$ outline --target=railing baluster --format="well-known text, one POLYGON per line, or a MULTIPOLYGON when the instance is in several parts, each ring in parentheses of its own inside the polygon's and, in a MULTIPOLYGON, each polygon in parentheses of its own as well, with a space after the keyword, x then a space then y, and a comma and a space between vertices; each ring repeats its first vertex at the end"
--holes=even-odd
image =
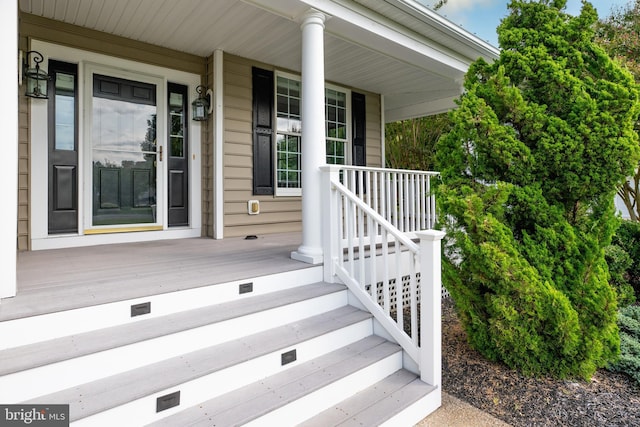
POLYGON ((427 211, 425 207, 426 206, 425 199, 427 196, 427 188, 426 181, 427 177, 423 175, 420 178, 419 198, 420 206, 420 222, 419 229, 422 230, 426 229, 427 211))
POLYGON ((391 201, 393 184, 391 181, 393 177, 393 173, 384 173, 387 175, 387 179, 385 179, 386 183, 385 185, 387 186, 385 195, 386 197, 387 215, 384 217, 393 225, 393 214, 391 201))
POLYGON ((426 186, 423 198, 425 205, 425 214, 426 220, 423 229, 432 228, 431 219, 432 213, 430 199, 429 201, 431 191, 430 186, 430 176, 425 177, 426 186))
POLYGON ((406 232, 406 219, 405 210, 406 212, 405 205, 406 198, 405 179, 405 173, 400 173, 399 176, 399 186, 398 190, 399 196, 399 209, 400 207, 399 216, 398 227, 402 232, 406 232))
POLYGON ((418 312, 417 291, 416 264, 416 259, 415 254, 411 254, 410 257, 410 303, 411 325, 411 337, 413 342, 417 347, 418 343, 418 339, 419 335, 418 330, 418 312))
POLYGON ((382 265, 383 275, 382 273, 383 296, 384 310, 386 315, 389 316, 390 314, 390 309, 389 274, 389 247, 388 234, 386 229, 382 228, 382 244, 381 248, 382 252, 382 265))
POLYGON ((356 170, 348 170, 348 184, 345 184, 350 191, 354 193, 356 193, 355 182, 355 178, 356 170))
POLYGON ((435 227, 436 219, 437 221, 436 214, 436 202, 435 195, 431 194, 429 198, 431 209, 430 224, 429 228, 432 229, 435 227))
POLYGON ((374 224, 373 217, 367 214, 368 221, 369 247, 369 259, 370 285, 371 295, 373 299, 377 302, 377 275, 376 273, 377 267, 376 258, 377 260, 376 247, 377 228, 374 224))
POLYGON ((354 205, 351 201, 347 201, 345 206, 346 210, 345 214, 347 218, 347 247, 348 253, 349 273, 353 278, 355 269, 354 262, 354 240, 355 236, 354 223, 354 215, 352 211, 354 205))
MULTIPOLYGON (((379 190, 378 188, 379 172, 373 172, 372 181, 372 189, 371 189, 373 200, 373 210, 380 213, 379 204, 380 197, 378 192, 379 190)), ((375 227, 375 236, 379 235, 378 224, 375 227)))
POLYGON ((399 228, 398 214, 400 207, 399 208, 398 191, 399 186, 398 181, 398 172, 393 174, 392 198, 391 203, 392 201, 393 217, 393 223, 394 227, 399 228))
POLYGON ((347 241, 345 231, 346 226, 345 222, 347 217, 346 215, 345 208, 346 201, 345 200, 345 196, 337 192, 336 193, 333 199, 340 202, 336 202, 336 218, 338 218, 338 236, 339 234, 338 245, 339 246, 337 257, 339 266, 344 268, 344 256, 345 242, 347 241))
POLYGON ((364 172, 364 181, 362 189, 366 197, 366 202, 368 206, 372 206, 371 201, 371 177, 370 170, 369 172, 368 170, 364 172))
POLYGON ((410 174, 409 177, 409 193, 408 195, 410 199, 410 211, 411 213, 409 218, 409 228, 410 229, 406 230, 411 232, 416 231, 417 227, 416 221, 417 217, 416 208, 416 185, 415 174, 410 174))
POLYGON ((365 239, 365 233, 364 229, 365 225, 364 220, 364 213, 362 209, 358 209, 358 221, 357 225, 358 229, 358 235, 359 251, 358 255, 359 277, 360 286, 364 290, 366 285, 365 264, 366 259, 365 254, 365 247, 364 243, 365 239))
POLYGON ((404 330, 404 315, 403 311, 404 309, 403 296, 402 269, 401 270, 402 265, 400 243, 396 238, 394 246, 396 268, 395 277, 396 303, 396 322, 400 330, 404 330))

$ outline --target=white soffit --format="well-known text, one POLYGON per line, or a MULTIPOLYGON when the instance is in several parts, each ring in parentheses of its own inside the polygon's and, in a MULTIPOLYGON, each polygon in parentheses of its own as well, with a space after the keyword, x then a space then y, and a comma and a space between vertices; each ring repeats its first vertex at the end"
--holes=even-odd
POLYGON ((208 58, 216 49, 296 72, 300 72, 301 54, 301 33, 298 19, 311 7, 331 15, 325 24, 325 75, 328 81, 384 95, 386 110, 399 112, 427 108, 459 95, 460 83, 469 63, 476 59, 473 55, 491 57, 493 51, 475 42, 468 32, 460 35, 420 9, 410 0, 140 0, 19 0, 20 11, 143 42, 166 47, 208 58))

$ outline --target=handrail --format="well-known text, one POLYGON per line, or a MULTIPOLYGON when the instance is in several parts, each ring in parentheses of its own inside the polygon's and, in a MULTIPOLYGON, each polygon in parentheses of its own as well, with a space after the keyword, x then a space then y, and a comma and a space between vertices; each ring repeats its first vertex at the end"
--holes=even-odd
POLYGON ((347 165, 338 165, 339 168, 343 170, 355 170, 362 171, 381 172, 404 173, 411 173, 419 175, 432 176, 439 176, 441 172, 433 171, 424 171, 401 169, 386 168, 374 167, 361 166, 347 165))
POLYGON ((363 210, 367 215, 371 215, 373 219, 386 229, 387 232, 389 233, 402 244, 407 246, 412 252, 417 253, 419 249, 416 243, 395 227, 372 208, 353 193, 349 189, 339 182, 332 182, 333 188, 339 191, 345 197, 354 203, 359 208, 363 210))

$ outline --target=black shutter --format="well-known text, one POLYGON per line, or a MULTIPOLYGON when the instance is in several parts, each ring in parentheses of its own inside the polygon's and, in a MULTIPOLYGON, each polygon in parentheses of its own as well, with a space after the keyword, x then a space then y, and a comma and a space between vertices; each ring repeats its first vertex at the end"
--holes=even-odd
POLYGON ((273 195, 274 193, 273 131, 273 118, 274 76, 273 72, 259 68, 253 67, 252 71, 253 93, 253 194, 258 195, 273 195))
POLYGON ((365 132, 366 128, 365 99, 365 95, 354 92, 352 92, 352 149, 353 165, 358 166, 366 166, 366 136, 365 132))

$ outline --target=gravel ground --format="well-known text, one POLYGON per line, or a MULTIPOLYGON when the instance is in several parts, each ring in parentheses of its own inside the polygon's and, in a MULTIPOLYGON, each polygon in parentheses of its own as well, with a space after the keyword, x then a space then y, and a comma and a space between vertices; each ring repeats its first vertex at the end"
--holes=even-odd
POLYGON ((488 361, 467 344, 466 335, 457 317, 451 300, 443 300, 442 344, 443 354, 443 390, 448 393, 516 427, 555 426, 640 426, 640 386, 627 376, 603 370, 598 370, 589 383, 582 380, 559 380, 551 378, 537 378, 525 377, 501 364, 488 361))

